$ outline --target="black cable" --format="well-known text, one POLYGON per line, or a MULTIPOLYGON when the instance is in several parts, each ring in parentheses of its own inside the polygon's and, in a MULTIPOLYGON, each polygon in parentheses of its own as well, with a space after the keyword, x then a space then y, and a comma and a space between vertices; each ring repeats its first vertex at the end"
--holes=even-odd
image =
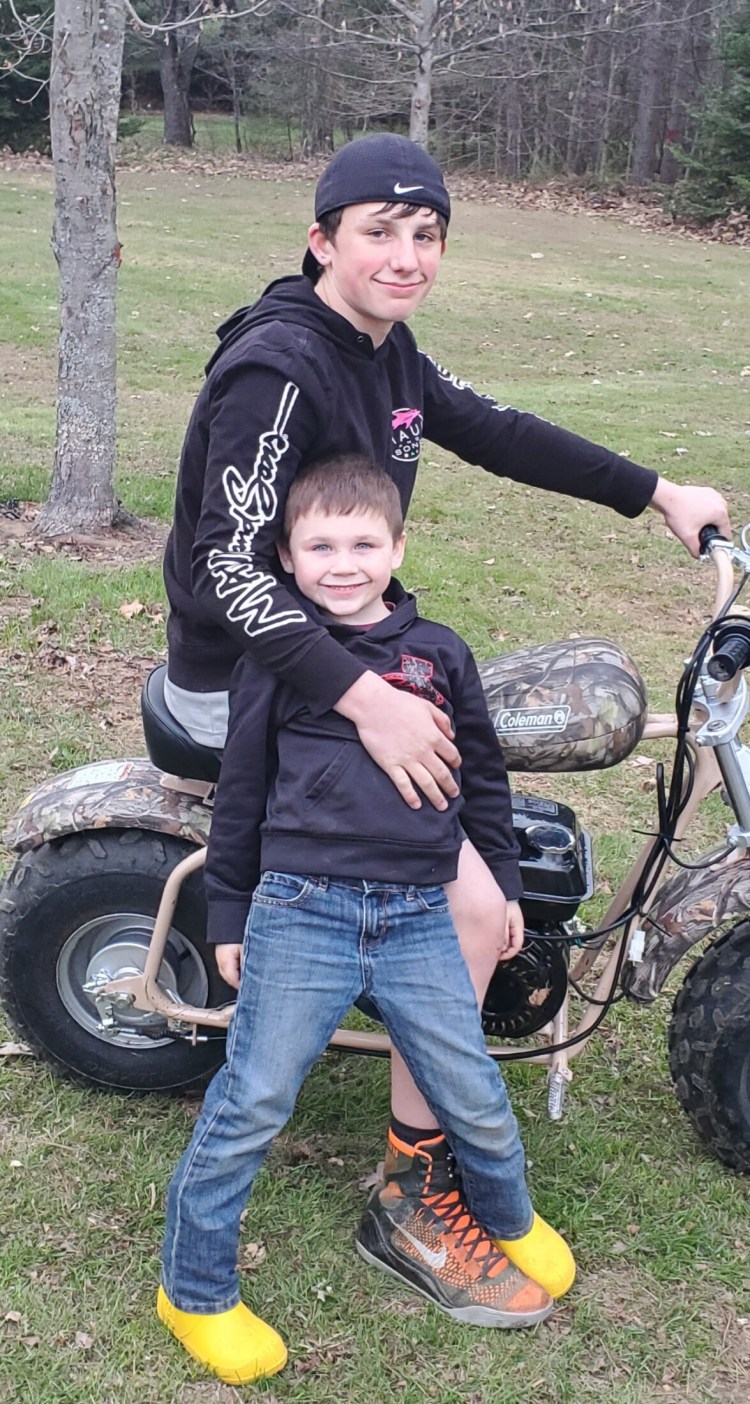
MULTIPOLYGON (((730 619, 729 611, 744 583, 744 577, 731 598, 703 633, 681 676, 676 693, 677 741, 668 791, 664 779, 664 767, 660 764, 657 770, 657 798, 659 829, 635 886, 630 908, 611 928, 616 929, 641 912, 645 902, 653 892, 666 862, 670 858, 682 867, 703 867, 711 864, 687 865, 675 857, 672 850, 678 821, 688 802, 694 785, 695 763, 687 742, 693 701, 703 664, 719 623, 730 619)), ((497 1061, 520 1061, 564 1051, 587 1039, 599 1028, 611 1006, 624 996, 615 994, 621 976, 626 954, 626 942, 622 940, 609 992, 603 1001, 586 995, 568 976, 569 982, 579 995, 601 1010, 587 1029, 561 1043, 493 1055, 497 1061)), ((604 932, 600 930, 591 933, 591 941, 598 939, 604 932)))
POLYGON ((682 860, 678 857, 669 843, 665 843, 666 852, 671 860, 682 869, 692 871, 702 871, 710 868, 730 855, 734 850, 732 845, 728 845, 722 850, 702 862, 692 863, 682 860))
POLYGON ((568 975, 568 983, 578 996, 592 1006, 609 1007, 614 1004, 619 1002, 625 997, 622 991, 618 994, 604 1000, 600 1000, 586 993, 576 980, 574 980, 572 976, 568 975))

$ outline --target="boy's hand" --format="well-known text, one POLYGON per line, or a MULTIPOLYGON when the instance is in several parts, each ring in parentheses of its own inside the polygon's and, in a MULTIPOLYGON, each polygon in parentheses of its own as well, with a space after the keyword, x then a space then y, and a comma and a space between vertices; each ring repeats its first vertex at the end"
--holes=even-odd
POLYGON ((404 800, 413 809, 421 808, 421 800, 415 789, 416 784, 438 811, 447 808, 447 798, 458 796, 459 788, 450 770, 460 766, 461 758, 452 738, 453 734, 449 718, 428 700, 398 690, 373 673, 367 671, 339 700, 334 709, 355 722, 362 745, 393 782, 404 800))
POLYGON ((235 989, 239 989, 241 969, 242 944, 217 944, 215 948, 217 967, 222 978, 228 985, 235 989))
POLYGON ((498 957, 499 961, 509 961, 521 952, 524 942, 524 920, 521 908, 517 902, 509 901, 506 905, 506 944, 502 953, 498 957))
POLYGON ((660 476, 655 491, 649 505, 660 512, 669 528, 695 558, 699 555, 699 532, 704 526, 714 525, 724 537, 731 538, 731 530, 726 503, 723 497, 712 488, 676 484, 660 476))

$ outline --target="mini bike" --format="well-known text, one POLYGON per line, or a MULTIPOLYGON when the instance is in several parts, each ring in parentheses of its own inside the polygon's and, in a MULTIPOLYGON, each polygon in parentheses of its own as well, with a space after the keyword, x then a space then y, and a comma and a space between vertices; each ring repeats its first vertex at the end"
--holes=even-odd
MULTIPOLYGON (((647 1005, 657 998, 674 966, 694 947, 702 946, 673 1005, 669 1037, 670 1068, 678 1098, 703 1143, 734 1169, 750 1170, 750 750, 738 738, 749 704, 743 670, 750 661, 750 620, 734 607, 750 573, 750 526, 737 547, 705 528, 703 554, 717 569, 714 612, 679 680, 674 715, 650 715, 639 669, 615 643, 581 638, 524 649, 481 664, 487 702, 510 770, 529 773, 597 770, 622 763, 639 744, 666 738, 675 744, 669 778, 658 765, 654 830, 596 930, 582 924, 576 910, 593 892, 592 844, 570 808, 547 798, 519 795, 514 799, 515 825, 521 846, 527 943, 520 957, 498 968, 484 1004, 483 1018, 492 1056, 547 1064, 549 1115, 561 1118, 572 1058, 583 1049, 616 997, 647 1005), (722 848, 687 864, 682 843, 700 805, 718 787, 732 814, 722 848), (571 991, 587 1001, 580 1022, 571 1028, 571 991)), ((201 1084, 220 1065, 233 992, 220 980, 206 936, 201 873, 221 755, 193 743, 163 704, 163 666, 148 677, 141 700, 148 757, 89 764, 44 783, 27 798, 7 829, 5 841, 19 855, 0 893, 0 991, 10 1022, 37 1053, 71 1078, 94 1085, 142 1091, 201 1084)), ((333 1047, 385 1056, 390 1042, 376 1027, 337 1030, 333 1047)))

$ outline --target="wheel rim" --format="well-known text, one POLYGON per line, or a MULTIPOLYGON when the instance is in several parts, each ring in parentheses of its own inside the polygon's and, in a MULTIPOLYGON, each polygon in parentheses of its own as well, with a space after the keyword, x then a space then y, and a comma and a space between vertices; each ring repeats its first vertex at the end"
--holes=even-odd
MULTIPOLYGON (((163 1024, 163 1015, 133 1009, 116 1011, 117 1029, 104 1031, 94 997, 84 989, 86 982, 118 979, 143 973, 155 918, 139 913, 113 913, 98 917, 76 929, 65 942, 57 962, 57 988, 64 1007, 79 1026, 106 1043, 131 1049, 155 1048, 172 1043, 174 1039, 147 1033, 163 1024)), ((200 1006, 207 1005, 208 977, 204 963, 196 947, 175 928, 171 928, 159 973, 159 984, 173 1000, 200 1006)))

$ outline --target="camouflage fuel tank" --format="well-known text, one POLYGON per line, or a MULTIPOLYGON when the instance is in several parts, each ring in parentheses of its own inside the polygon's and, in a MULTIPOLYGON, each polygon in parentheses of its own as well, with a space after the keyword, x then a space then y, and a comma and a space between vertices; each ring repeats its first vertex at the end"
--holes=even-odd
POLYGON ((509 769, 528 772, 569 772, 608 768, 620 762, 636 747, 642 735, 647 715, 646 687, 635 664, 615 643, 605 639, 577 638, 531 647, 486 660, 478 665, 491 716, 509 769))

